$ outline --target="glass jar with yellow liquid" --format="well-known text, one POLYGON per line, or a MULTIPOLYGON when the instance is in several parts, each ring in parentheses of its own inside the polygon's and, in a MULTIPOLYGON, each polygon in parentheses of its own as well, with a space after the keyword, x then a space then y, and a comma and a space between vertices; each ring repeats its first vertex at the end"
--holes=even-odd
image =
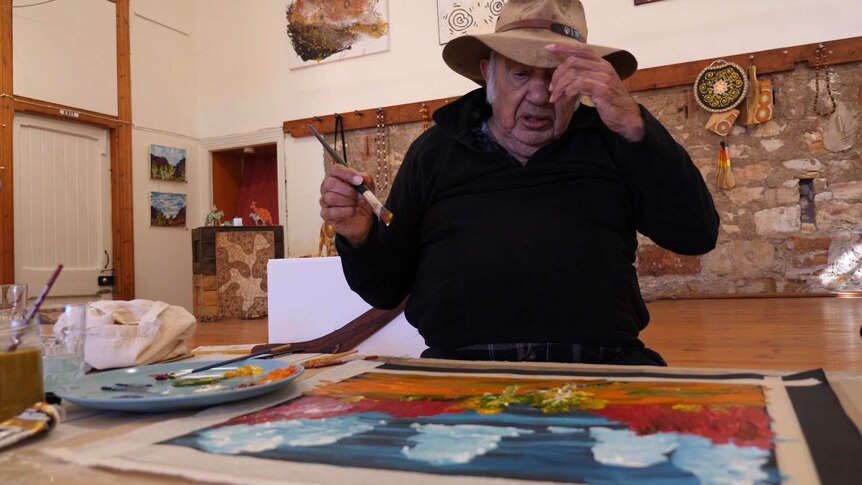
POLYGON ((27 285, 0 285, 0 422, 17 415, 34 404, 44 399, 42 376, 42 366, 39 328, 37 324, 24 325, 27 300, 27 285))

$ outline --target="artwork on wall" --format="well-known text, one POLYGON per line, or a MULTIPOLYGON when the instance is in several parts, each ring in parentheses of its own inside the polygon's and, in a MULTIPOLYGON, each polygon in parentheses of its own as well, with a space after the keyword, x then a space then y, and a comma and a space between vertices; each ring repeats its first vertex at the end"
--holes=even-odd
POLYGON ((862 473, 862 438, 841 407, 822 370, 778 377, 749 373, 721 375, 677 372, 556 370, 546 367, 501 368, 490 364, 384 364, 356 361, 306 379, 288 393, 258 402, 210 409, 191 420, 170 420, 134 432, 136 437, 117 436, 80 450, 60 450, 67 459, 123 469, 176 474, 195 479, 210 478, 215 470, 225 483, 258 483, 278 476, 305 483, 432 483, 468 477, 527 483, 817 483, 844 483, 862 473))
POLYGON ((292 0, 287 7, 287 31, 292 49, 288 61, 288 67, 292 69, 350 58, 389 50, 389 28, 387 0, 357 0, 333 2, 308 0, 292 0))
POLYGON ((154 191, 150 193, 150 209, 151 213, 150 226, 175 227, 186 227, 186 194, 159 192, 154 191))
POLYGON ((150 179, 173 181, 186 182, 186 149, 169 147, 152 144, 150 147, 150 179))
POLYGON ((438 31, 440 45, 445 44, 457 37, 468 35, 484 34, 493 32, 498 17, 505 4, 505 0, 437 0, 438 10, 438 31))
POLYGON ((218 314, 225 318, 237 318, 245 320, 265 317, 268 311, 267 300, 267 274, 266 267, 269 260, 275 258, 275 237, 272 231, 245 231, 241 232, 216 232, 216 271, 218 290, 218 314))

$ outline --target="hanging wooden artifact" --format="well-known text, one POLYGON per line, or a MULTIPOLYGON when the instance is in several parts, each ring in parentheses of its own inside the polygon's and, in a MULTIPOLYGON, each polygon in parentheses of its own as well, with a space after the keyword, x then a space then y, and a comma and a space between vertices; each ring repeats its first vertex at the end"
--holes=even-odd
POLYGON ((748 89, 748 81, 744 69, 734 63, 722 60, 717 60, 702 70, 698 76, 694 85, 694 94, 699 105, 707 111, 714 113, 726 112, 738 106, 744 99, 748 89))
POLYGON ((723 190, 735 188, 736 184, 735 178, 732 171, 731 163, 728 144, 724 141, 720 141, 720 145, 718 161, 718 168, 716 176, 716 185, 723 190))
POLYGON ((856 120, 843 103, 836 101, 832 88, 832 73, 829 63, 829 55, 833 53, 824 45, 820 43, 815 51, 815 59, 814 68, 815 72, 813 110, 819 116, 826 117, 827 121, 823 131, 823 144, 826 149, 833 152, 839 152, 853 148, 857 124, 856 120), (824 90, 821 90, 821 77, 823 78, 824 90))
POLYGON ((710 131, 718 135, 725 137, 729 135, 736 120, 740 113, 740 111, 736 109, 731 110, 723 113, 713 113, 707 123, 706 128, 710 131))
POLYGON ((839 152, 847 150, 853 147, 858 131, 858 121, 842 102, 838 102, 835 112, 830 114, 823 132, 823 143, 825 148, 832 152, 839 152))
POLYGON ((753 126, 757 124, 764 123, 772 119, 774 111, 773 106, 773 87, 771 81, 767 79, 758 80, 756 67, 753 62, 748 69, 748 73, 749 89, 743 103, 740 107, 741 115, 739 120, 741 125, 748 126, 753 126))
POLYGON ((737 64, 723 60, 716 60, 701 71, 694 84, 694 92, 697 103, 707 111, 713 113, 707 123, 706 128, 710 131, 722 137, 718 158, 718 169, 716 175, 716 185, 722 189, 732 189, 737 185, 732 171, 728 147, 726 139, 732 132, 733 125, 741 113, 736 107, 744 101, 749 89, 749 83, 745 70, 737 64))

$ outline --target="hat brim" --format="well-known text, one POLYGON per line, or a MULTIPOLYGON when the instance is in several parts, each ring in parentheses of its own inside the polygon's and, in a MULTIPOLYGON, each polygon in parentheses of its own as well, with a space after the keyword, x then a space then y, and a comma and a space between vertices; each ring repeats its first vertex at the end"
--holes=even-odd
POLYGON ((463 36, 452 40, 444 47, 443 58, 447 65, 456 72, 482 85, 486 84, 479 66, 481 59, 487 59, 491 50, 525 65, 544 68, 556 68, 564 61, 564 57, 550 53, 544 46, 552 44, 564 44, 588 47, 597 55, 608 61, 614 68, 622 80, 630 77, 637 69, 637 61, 633 55, 625 50, 592 44, 586 44, 567 39, 546 29, 520 29, 499 33, 463 36))

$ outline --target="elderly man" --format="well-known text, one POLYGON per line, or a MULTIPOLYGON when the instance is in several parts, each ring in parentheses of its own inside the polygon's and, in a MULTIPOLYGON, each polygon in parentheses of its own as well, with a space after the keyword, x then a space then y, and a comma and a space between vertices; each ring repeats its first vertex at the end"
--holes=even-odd
POLYGON ((334 226, 344 271, 351 288, 376 308, 392 308, 409 294, 405 315, 430 346, 422 356, 479 360, 527 360, 623 364, 667 365, 659 354, 645 347, 637 336, 649 321, 634 267, 637 230, 661 246, 681 254, 702 254, 714 248, 719 223, 713 202, 701 176, 683 148, 625 90, 620 80, 636 71, 636 59, 626 51, 588 44, 584 11, 578 0, 510 0, 501 13, 494 34, 461 37, 447 44, 442 57, 453 70, 484 86, 434 113, 435 125, 413 142, 395 179, 387 205, 397 215, 390 226, 381 225, 352 186, 371 178, 335 164, 321 186, 321 217, 334 226))

